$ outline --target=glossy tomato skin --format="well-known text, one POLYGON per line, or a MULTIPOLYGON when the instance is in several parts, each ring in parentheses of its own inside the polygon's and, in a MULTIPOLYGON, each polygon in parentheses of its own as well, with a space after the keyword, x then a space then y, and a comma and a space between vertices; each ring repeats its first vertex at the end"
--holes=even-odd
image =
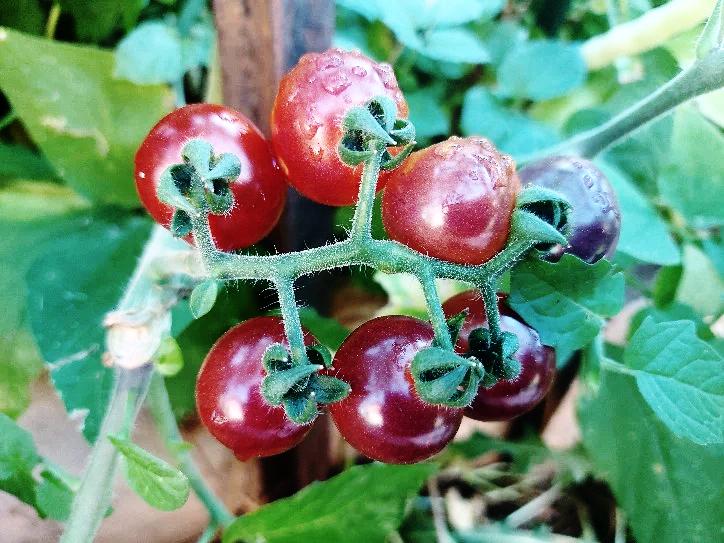
MULTIPOLYGON (((291 185, 303 195, 319 203, 335 206, 350 205, 357 201, 362 165, 352 168, 341 161, 337 149, 342 137, 342 120, 347 111, 353 107, 363 105, 373 97, 386 96, 394 100, 398 107, 398 117, 407 117, 407 106, 390 65, 375 62, 358 52, 331 49, 325 52, 305 54, 294 68, 282 78, 272 111, 271 124, 273 148, 291 185)), ((378 183, 378 190, 384 185, 387 175, 383 172, 378 183)))
MULTIPOLYGON (((465 416, 482 421, 500 421, 509 420, 530 410, 541 401, 551 388, 556 371, 555 354, 553 349, 541 344, 538 333, 524 323, 520 317, 505 304, 505 298, 499 295, 499 309, 501 313, 501 330, 513 333, 518 337, 519 347, 515 357, 521 365, 521 372, 515 380, 509 381, 502 380, 488 388, 481 387, 471 406, 465 409, 465 416)), ((468 316, 462 328, 456 344, 456 352, 465 353, 468 349, 468 338, 472 330, 487 325, 483 302, 478 292, 470 290, 459 294, 446 301, 442 306, 446 316, 451 317, 467 309, 468 316)))
MULTIPOLYGON (((311 425, 299 425, 288 418, 282 406, 272 406, 263 397, 260 388, 265 372, 262 366, 262 357, 266 349, 273 343, 287 344, 282 320, 277 317, 256 317, 243 322, 227 331, 215 344, 208 354, 199 372, 196 387, 196 404, 201 420, 215 438, 232 450, 241 461, 254 457, 263 457, 278 454, 298 444, 311 429, 311 425)), ((309 345, 315 339, 309 334, 305 334, 305 343, 309 345)))
POLYGON ((548 188, 559 192, 568 199, 572 206, 570 220, 569 247, 564 247, 559 245, 553 248, 548 256, 549 260, 558 261, 564 252, 573 254, 589 263, 594 263, 604 257, 611 257, 615 251, 621 227, 621 219, 619 207, 615 192, 607 178, 591 161, 582 158, 565 156, 555 156, 532 163, 519 171, 521 182, 525 185, 531 184, 548 188))
POLYGON ((335 355, 333 375, 348 382, 352 390, 347 398, 328 406, 335 424, 343 437, 355 448, 370 458, 388 463, 414 463, 428 458, 443 449, 456 433, 462 419, 462 410, 426 404, 417 395, 409 368, 415 354, 431 344, 434 335, 430 324, 413 318, 402 316, 386 316, 371 320, 356 329, 345 341, 335 355))
POLYGON ((491 143, 484 139, 475 137, 462 138, 452 137, 447 140, 413 153, 402 165, 392 172, 383 195, 382 216, 384 225, 389 236, 419 252, 443 260, 464 264, 479 264, 488 260, 503 248, 508 238, 512 213, 520 187, 514 164, 511 158, 498 152, 491 143))
POLYGON ((167 227, 172 219, 173 209, 157 199, 156 188, 161 175, 168 166, 182 162, 181 150, 190 139, 203 139, 211 144, 216 155, 227 152, 235 154, 241 162, 241 175, 230 185, 234 198, 234 207, 227 215, 209 215, 210 229, 219 250, 228 251, 243 248, 256 243, 269 233, 280 217, 286 197, 286 184, 281 171, 273 156, 268 142, 252 122, 239 112, 223 106, 210 104, 193 104, 175 110, 157 123, 140 146, 135 157, 135 180, 138 193, 143 204, 157 222, 167 227))

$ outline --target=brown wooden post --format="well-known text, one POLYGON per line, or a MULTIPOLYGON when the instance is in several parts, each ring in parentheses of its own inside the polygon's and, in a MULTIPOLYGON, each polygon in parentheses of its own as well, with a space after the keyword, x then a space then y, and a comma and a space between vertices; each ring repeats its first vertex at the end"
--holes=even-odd
MULTIPOLYGON (((251 118, 265 133, 269 134, 269 117, 280 77, 307 51, 324 51, 330 46, 334 27, 334 0, 213 0, 215 21, 218 31, 218 45, 224 103, 241 111, 251 118)), ((332 467, 330 447, 330 424, 326 416, 320 418, 303 444, 290 452, 260 461, 265 497, 271 500, 288 495, 312 481, 327 477, 332 467)), ((288 251, 324 244, 330 234, 332 209, 315 204, 290 191, 285 215, 272 239, 279 250, 288 251)), ((314 282, 305 281, 300 290, 306 303, 318 304, 324 300, 314 282)))

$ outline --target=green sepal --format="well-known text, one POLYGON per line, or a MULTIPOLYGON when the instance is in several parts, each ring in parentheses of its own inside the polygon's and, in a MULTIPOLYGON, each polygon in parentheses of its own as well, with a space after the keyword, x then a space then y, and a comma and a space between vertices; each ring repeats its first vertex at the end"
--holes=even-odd
POLYGON ((493 341, 492 336, 489 329, 480 327, 471 331, 468 339, 470 355, 481 361, 485 368, 486 378, 483 382, 483 386, 490 386, 500 380, 513 380, 520 374, 520 363, 514 356, 520 346, 517 336, 510 332, 503 332, 499 341, 493 341))
POLYGON ((183 210, 191 215, 195 215, 197 211, 187 197, 192 182, 191 178, 192 176, 185 165, 171 165, 161 175, 156 190, 157 197, 162 202, 174 208, 183 210), (187 179, 189 184, 187 188, 186 184, 187 179))
POLYGON ((327 404, 336 402, 345 398, 351 391, 350 385, 344 381, 333 377, 316 374, 310 382, 311 387, 315 394, 316 401, 321 404, 327 404))
POLYGON ((193 290, 190 295, 189 304, 192 315, 197 319, 209 312, 215 303, 218 293, 218 282, 213 279, 209 279, 198 284, 193 290))
POLYGON ((414 148, 414 143, 410 143, 403 148, 400 152, 393 156, 388 150, 384 151, 381 161, 380 168, 385 171, 389 171, 396 168, 410 155, 414 148))
POLYGON ((566 237, 553 226, 535 214, 521 209, 515 209, 512 214, 510 232, 512 238, 519 240, 528 240, 540 244, 556 244, 567 245, 566 237))
POLYGON ((302 395, 294 396, 284 399, 283 404, 286 413, 289 418, 296 423, 302 425, 311 423, 318 415, 317 403, 315 395, 311 394, 306 396, 302 395))
POLYGON ((182 157, 184 161, 194 168, 195 172, 206 174, 210 169, 213 152, 212 145, 207 141, 200 139, 192 139, 183 146, 182 151, 182 157))
POLYGON ((187 212, 181 209, 175 209, 170 226, 170 231, 174 237, 183 238, 191 233, 193 229, 191 217, 187 212))
POLYGON ((370 102, 366 107, 356 107, 349 110, 345 116, 342 124, 344 132, 357 134, 364 141, 376 139, 388 145, 396 145, 395 141, 389 134, 378 118, 370 111, 370 102))
POLYGON ((375 152, 369 149, 361 134, 354 131, 350 131, 345 134, 338 146, 338 152, 343 162, 348 165, 355 166, 368 160, 375 152))
POLYGON ((308 360, 314 364, 319 364, 326 368, 330 368, 332 365, 332 355, 329 349, 323 345, 319 344, 315 344, 306 348, 308 360))
POLYGON ((305 390, 309 384, 310 376, 322 368, 320 365, 310 364, 293 366, 288 369, 269 373, 262 381, 261 390, 264 396, 271 405, 278 405, 282 403, 293 389, 300 392, 305 390))
POLYGON ((464 407, 470 404, 477 393, 478 386, 485 373, 483 366, 480 362, 472 358, 464 358, 450 351, 436 347, 430 347, 417 353, 411 364, 411 373, 413 377, 417 394, 427 403, 444 405, 452 407, 464 407))
POLYGON ((367 102, 366 106, 365 106, 382 128, 389 134, 395 128, 397 113, 397 106, 394 100, 393 100, 387 96, 380 95, 367 102))
POLYGON ((567 245, 566 237, 570 228, 570 220, 571 206, 562 194, 550 189, 533 185, 529 185, 518 195, 511 223, 511 234, 518 239, 534 241, 539 244, 538 249, 545 250, 556 244, 567 245))
POLYGON ((267 348, 264 353, 262 359, 262 364, 267 373, 288 369, 291 365, 289 352, 283 344, 279 343, 274 343, 267 348))
POLYGON ((415 142, 416 132, 414 125, 408 119, 396 119, 393 126, 392 130, 389 131, 390 136, 394 139, 398 146, 413 144, 415 142))
POLYGON ((213 180, 222 179, 230 182, 236 180, 239 176, 241 172, 241 166, 239 158, 235 155, 231 153, 223 153, 215 160, 212 158, 213 165, 206 177, 213 180))
POLYGON ((213 186, 211 190, 205 190, 205 198, 209 209, 212 214, 221 215, 226 214, 231 211, 234 203, 234 197, 227 181, 221 179, 213 180, 213 186))

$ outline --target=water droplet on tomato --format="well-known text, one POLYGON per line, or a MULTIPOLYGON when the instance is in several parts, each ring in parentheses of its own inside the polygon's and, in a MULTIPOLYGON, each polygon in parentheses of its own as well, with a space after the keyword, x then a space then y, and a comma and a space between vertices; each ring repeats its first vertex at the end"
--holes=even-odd
POLYGON ((337 72, 324 79, 322 83, 323 88, 329 93, 334 95, 338 95, 348 88, 352 84, 349 78, 345 73, 337 72))
POLYGON ((356 65, 351 68, 351 70, 352 74, 359 77, 366 77, 367 75, 367 71, 361 66, 356 65))

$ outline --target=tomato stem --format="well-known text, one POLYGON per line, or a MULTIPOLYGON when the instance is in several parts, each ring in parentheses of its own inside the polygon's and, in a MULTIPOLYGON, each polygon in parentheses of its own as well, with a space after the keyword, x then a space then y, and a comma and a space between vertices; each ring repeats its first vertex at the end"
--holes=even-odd
POLYGON ((353 218, 350 238, 363 240, 372 239, 371 226, 374 204, 374 198, 380 171, 380 165, 385 148, 383 144, 378 144, 375 152, 364 163, 359 192, 358 201, 353 218))
POLYGON ((292 362, 296 365, 304 365, 309 364, 304 343, 304 335, 295 296, 294 287, 294 279, 285 276, 281 276, 274 280, 274 284, 278 293, 279 303, 285 330, 290 349, 292 362))
POLYGON ((451 338, 450 334, 435 284, 435 277, 428 268, 424 268, 417 276, 421 284, 424 294, 431 324, 432 324, 437 344, 442 348, 452 351, 454 347, 451 338))
POLYGON ((496 287, 496 278, 492 278, 480 285, 480 289, 483 299, 487 321, 491 336, 491 342, 496 343, 502 341, 502 334, 496 287))

